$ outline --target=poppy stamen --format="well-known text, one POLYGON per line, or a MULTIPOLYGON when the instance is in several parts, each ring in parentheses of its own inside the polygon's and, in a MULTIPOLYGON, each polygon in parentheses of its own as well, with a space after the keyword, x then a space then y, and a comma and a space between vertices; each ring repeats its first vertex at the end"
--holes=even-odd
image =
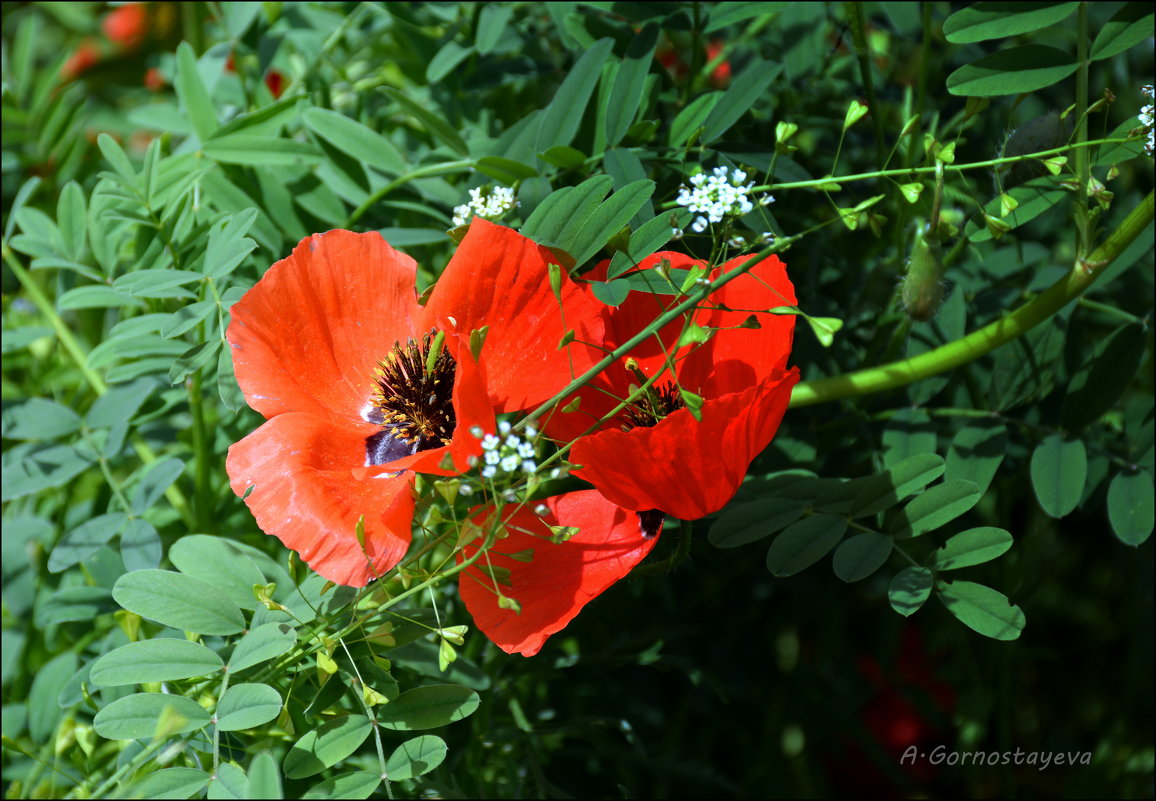
POLYGON ((671 382, 667 382, 657 387, 651 386, 648 391, 635 399, 622 413, 622 431, 628 431, 636 427, 653 427, 660 421, 685 405, 680 390, 671 382))
POLYGON ((444 346, 444 332, 434 330, 424 335, 419 342, 410 337, 405 344, 397 343, 375 371, 375 382, 366 419, 382 426, 382 430, 366 438, 366 462, 368 466, 384 464, 422 451, 444 446, 452 441, 456 420, 452 401, 456 361, 444 346))

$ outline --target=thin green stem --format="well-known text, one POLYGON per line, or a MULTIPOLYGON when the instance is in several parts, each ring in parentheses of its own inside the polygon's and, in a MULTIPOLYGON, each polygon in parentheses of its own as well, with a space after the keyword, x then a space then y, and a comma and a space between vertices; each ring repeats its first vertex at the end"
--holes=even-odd
POLYGON ((1109 264, 1122 253, 1153 220, 1153 193, 1143 200, 1087 260, 1077 262, 1067 274, 1048 289, 1010 314, 960 339, 915 357, 842 375, 800 383, 794 387, 790 407, 799 407, 897 388, 927 377, 934 376, 968 363, 1021 336, 1056 313, 1087 290, 1109 264))
MULTIPOLYGON (((1088 81, 1089 63, 1087 42, 1088 38, 1088 18, 1087 1, 1078 4, 1077 57, 1078 67, 1077 71, 1075 144, 1081 145, 1087 138, 1088 81)), ((1088 187, 1091 171, 1088 151, 1081 147, 1075 151, 1075 170, 1078 185, 1075 194, 1075 220, 1077 231, 1076 255, 1079 260, 1085 258, 1090 247, 1091 237, 1091 219, 1088 207, 1088 187)))
POLYGON ((467 159, 436 164, 418 168, 389 182, 377 190, 356 209, 349 216, 342 227, 350 228, 371 208, 379 202, 392 191, 410 181, 418 178, 442 175, 466 171, 475 167, 475 160, 467 159))
POLYGON ((188 391, 190 411, 193 421, 191 432, 194 455, 194 491, 195 513, 198 530, 208 532, 213 531, 212 518, 212 477, 211 444, 208 437, 204 403, 202 395, 203 389, 202 371, 197 370, 186 384, 188 391))

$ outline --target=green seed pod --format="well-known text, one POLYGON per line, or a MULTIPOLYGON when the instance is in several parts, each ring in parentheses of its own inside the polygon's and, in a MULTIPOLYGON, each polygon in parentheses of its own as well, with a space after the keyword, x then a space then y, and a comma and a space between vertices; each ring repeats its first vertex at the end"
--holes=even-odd
POLYGON ((930 320, 937 312, 943 301, 944 289, 942 281, 944 267, 941 245, 937 235, 921 225, 915 238, 901 292, 904 308, 911 318, 923 322, 930 320))

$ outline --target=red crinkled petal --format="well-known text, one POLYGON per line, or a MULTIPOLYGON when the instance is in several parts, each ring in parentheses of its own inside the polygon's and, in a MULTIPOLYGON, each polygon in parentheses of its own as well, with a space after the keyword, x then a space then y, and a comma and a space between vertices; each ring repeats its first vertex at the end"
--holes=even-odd
POLYGON ((652 427, 637 427, 626 432, 610 429, 580 439, 571 450, 570 459, 584 467, 575 474, 594 485, 611 502, 631 510, 659 509, 679 519, 692 520, 720 510, 733 496, 741 484, 752 459, 773 439, 799 376, 796 367, 788 371, 779 371, 743 391, 708 400, 702 405, 702 421, 696 421, 687 409, 679 409, 652 427))
POLYGON ((379 429, 369 424, 337 424, 308 414, 292 412, 276 416, 229 449, 226 466, 233 491, 240 496, 253 487, 245 501, 263 532, 278 537, 287 547, 297 552, 314 571, 335 583, 350 586, 365 586, 376 576, 382 575, 399 562, 410 545, 413 510, 412 472, 391 476, 383 467, 365 468, 365 438, 379 429), (356 524, 364 514, 365 553, 356 539, 356 524))
POLYGON ((231 308, 232 320, 227 331, 238 381, 250 406, 268 418, 291 411, 357 419, 371 392, 374 367, 399 342, 415 335, 415 323, 420 312, 415 293, 415 265, 412 259, 389 246, 379 234, 335 230, 303 239, 290 256, 274 264, 255 286, 231 308))
MULTIPOLYGON (((691 353, 679 366, 679 376, 683 386, 711 397, 742 391, 777 371, 785 370, 792 346, 795 316, 765 314, 769 309, 796 304, 793 284, 787 276, 786 267, 776 256, 771 256, 711 295, 706 304, 726 307, 729 311, 714 308, 702 313, 699 324, 718 329, 706 346, 691 353), (751 329, 737 327, 753 315, 760 327, 751 329)), ((753 257, 745 256, 731 261, 714 272, 712 279, 740 265, 753 257)))
POLYGON ((421 327, 436 327, 468 337, 473 330, 490 326, 480 358, 487 366, 486 378, 491 400, 499 413, 526 409, 556 394, 574 376, 586 371, 597 359, 600 352, 579 343, 602 341, 601 303, 583 291, 562 272, 562 309, 549 284, 548 264, 558 262, 547 250, 512 230, 476 217, 435 287, 421 318, 421 327), (558 344, 569 329, 576 331, 577 341, 559 351, 558 344))
MULTIPOLYGON (((546 499, 551 514, 542 519, 527 509, 520 510, 507 522, 508 537, 500 541, 463 573, 460 582, 460 594, 480 631, 506 652, 534 656, 548 637, 564 628, 584 606, 624 576, 650 552, 659 537, 643 537, 636 514, 617 507, 594 491, 586 490, 546 499), (487 563, 510 571, 510 585, 500 585, 501 593, 519 602, 521 613, 499 607, 492 577, 477 566, 487 563), (569 541, 553 544, 548 525, 574 526, 580 529, 569 541), (533 549, 533 561, 518 561, 505 555, 533 549)), ((465 557, 472 555, 477 548, 465 546, 465 557)))

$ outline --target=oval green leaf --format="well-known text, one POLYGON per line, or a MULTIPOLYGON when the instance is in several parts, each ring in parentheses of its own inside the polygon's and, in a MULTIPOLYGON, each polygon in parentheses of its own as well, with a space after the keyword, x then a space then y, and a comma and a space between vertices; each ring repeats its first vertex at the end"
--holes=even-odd
POLYGON ((986 491, 1003 461, 1007 443, 1007 430, 1003 423, 995 419, 973 421, 961 429, 953 439, 946 460, 945 481, 964 480, 973 482, 981 492, 986 491))
POLYGON ((1042 2, 977 2, 951 15, 943 24, 943 32, 946 39, 953 44, 963 44, 1013 36, 1046 28, 1065 19, 1075 11, 1079 4, 1075 2, 1060 3, 1042 2))
POLYGON ((914 566, 905 568, 895 575, 890 583, 888 591, 889 602, 894 610, 905 617, 910 616, 922 606, 930 595, 934 580, 934 574, 927 568, 914 566))
POLYGON ((1013 539, 1010 533, 1003 529, 994 527, 978 527, 960 533, 950 538, 943 547, 932 553, 931 566, 937 570, 951 570, 980 564, 997 558, 1012 547, 1013 539))
POLYGON ((117 699, 96 713, 93 723, 96 733, 102 737, 115 740, 150 739, 158 734, 158 727, 164 726, 164 737, 197 730, 210 723, 210 714, 193 700, 182 696, 163 693, 139 693, 117 699))
POLYGON ((204 771, 187 767, 175 767, 162 769, 147 775, 130 786, 124 797, 132 799, 186 799, 198 794, 209 783, 210 775, 204 771))
POLYGON ((765 498, 750 502, 729 504, 712 525, 708 534, 709 542, 716 547, 725 549, 738 547, 758 540, 775 533, 799 519, 802 515, 804 508, 803 504, 795 500, 783 498, 765 498))
POLYGON ((1008 641, 1017 639, 1026 625, 1026 619, 1020 607, 1011 604, 1007 597, 994 589, 972 582, 956 581, 939 590, 938 594, 941 601, 956 618, 980 634, 999 640, 1008 641))
POLYGON ((220 700, 217 709, 218 727, 223 731, 235 731, 257 727, 277 718, 282 708, 282 698, 274 688, 264 684, 249 683, 230 686, 220 700))
POLYGON ((243 609, 255 610, 261 605, 253 594, 253 586, 266 584, 265 577, 248 556, 235 545, 220 537, 200 534, 181 537, 172 546, 169 553, 169 559, 176 568, 184 574, 196 578, 214 586, 220 595, 243 609))
POLYGON ((907 504, 889 525, 889 532, 897 538, 914 537, 935 530, 971 509, 983 495, 973 482, 960 479, 955 479, 930 488, 907 504))
POLYGON ((151 682, 171 681, 208 675, 221 669, 224 663, 219 655, 205 646, 195 642, 170 638, 161 638, 129 643, 102 656, 93 664, 90 676, 92 683, 98 686, 117 686, 151 682))
POLYGON ((235 673, 276 657, 290 650, 296 643, 296 632, 290 624, 278 622, 268 622, 255 627, 245 634, 237 644, 229 660, 230 673, 235 673))
POLYGON ((389 780, 401 780, 417 777, 435 769, 444 761, 448 749, 444 741, 435 735, 424 735, 406 741, 395 750, 386 762, 386 772, 389 780))
POLYGON ((291 747, 283 763, 284 773, 287 778, 299 779, 314 775, 348 757, 358 749, 372 731, 372 724, 365 715, 351 715, 330 721, 307 733, 291 747))
POLYGON ((378 722, 383 728, 404 731, 420 730, 440 727, 467 717, 475 711, 481 702, 478 694, 470 688, 453 684, 444 684, 416 688, 406 691, 378 711, 378 722))
POLYGON ((849 511, 853 517, 861 517, 877 513, 891 507, 937 478, 943 473, 945 468, 943 458, 934 453, 922 453, 904 460, 873 477, 862 486, 852 503, 849 511))
POLYGON ((340 775, 326 780, 311 788, 303 794, 302 799, 366 799, 370 797, 380 783, 381 777, 375 773, 363 771, 340 775))
POLYGON ((793 575, 815 563, 835 547, 846 531, 848 524, 847 517, 831 514, 818 514, 796 522, 776 537, 769 548, 766 562, 768 570, 775 576, 782 577, 793 575))
POLYGON ((894 546, 893 538, 876 532, 865 532, 856 535, 841 543, 833 555, 833 569, 837 576, 848 583, 858 581, 875 573, 887 560, 891 554, 894 546))
POLYGON ((143 617, 177 629, 212 635, 236 634, 244 629, 244 619, 240 609, 226 599, 211 585, 198 579, 171 571, 153 569, 136 571, 121 576, 114 585, 112 593, 114 600, 124 608, 143 617))
POLYGON ((1082 440, 1064 441, 1061 434, 1053 434, 1043 440, 1033 452, 1030 469, 1033 488, 1041 507, 1052 518, 1062 518, 1075 509, 1081 499, 1087 474, 1087 459, 1086 450, 1082 440))
POLYGON ((1139 470, 1135 472, 1122 472, 1114 477, 1109 487, 1107 498, 1109 520, 1116 537, 1128 545, 1138 546, 1148 539, 1154 528, 1154 515, 1153 478, 1146 470, 1139 470))
POLYGON ((995 96, 1019 94, 1033 92, 1059 82, 1075 72, 1077 65, 1075 58, 1062 50, 1043 45, 1033 44, 1002 50, 979 59, 954 71, 947 79, 947 87, 950 94, 966 96, 995 96))
POLYGON ((1127 2, 1098 33, 1091 47, 1090 56, 1093 61, 1113 57, 1148 39, 1153 37, 1153 11, 1150 3, 1134 2, 1127 2))

